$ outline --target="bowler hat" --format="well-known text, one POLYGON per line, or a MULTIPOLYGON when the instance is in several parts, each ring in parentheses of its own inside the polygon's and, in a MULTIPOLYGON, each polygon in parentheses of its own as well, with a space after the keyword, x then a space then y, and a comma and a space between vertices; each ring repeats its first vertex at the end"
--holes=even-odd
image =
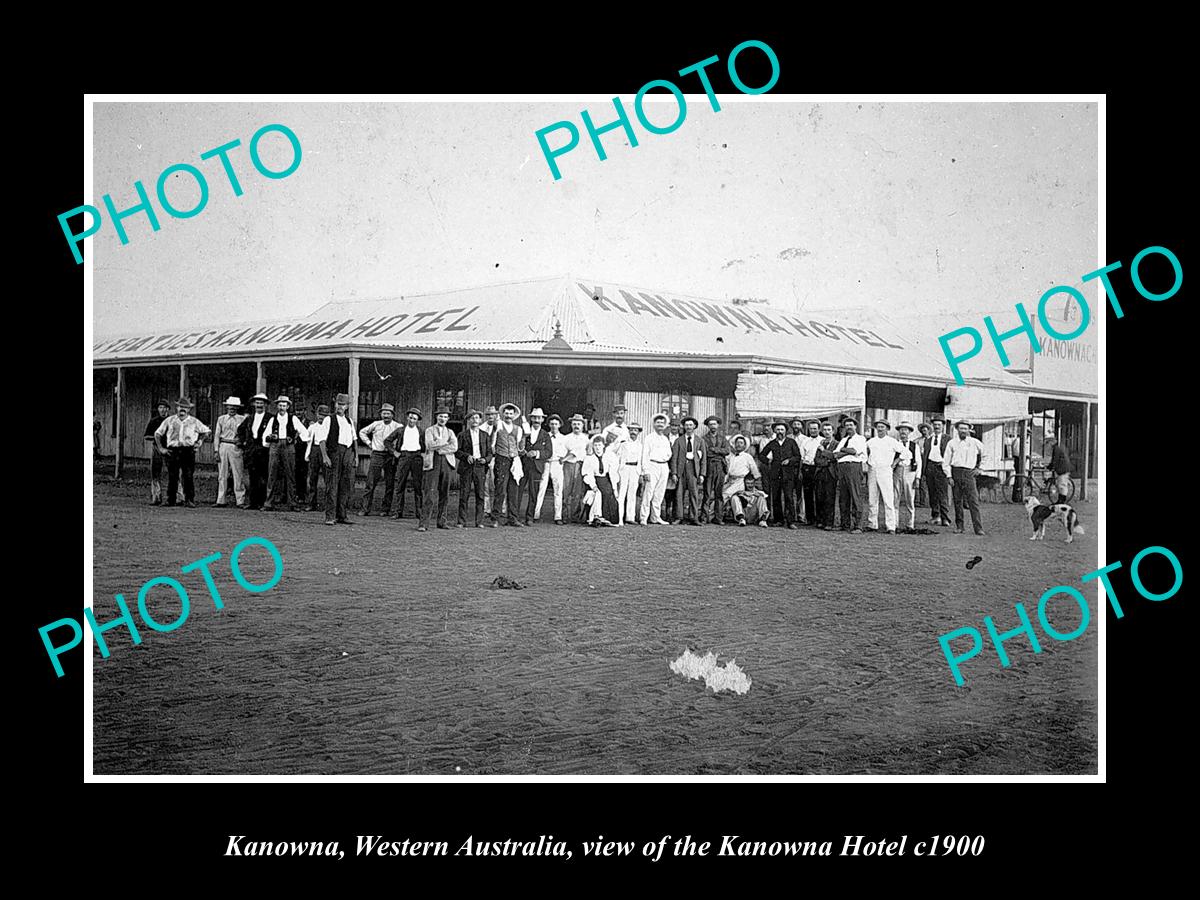
POLYGON ((680 421, 681 425, 689 421, 693 423, 694 427, 698 427, 699 423, 695 417, 689 415, 684 417, 680 421))
POLYGON ((722 420, 715 415, 711 415, 704 420, 704 424, 707 426, 710 422, 715 423, 718 425, 722 425, 722 420))
POLYGON ((557 422, 562 423, 561 417, 557 414, 553 414, 549 416, 547 422, 557 422))
POLYGON ((284 403, 291 404, 290 398, 285 395, 279 395, 275 403, 284 403))
POLYGON ((482 418, 483 414, 479 410, 475 409, 471 409, 466 413, 466 418, 469 419, 475 416, 482 418))
POLYGON ((417 408, 413 407, 408 409, 406 415, 417 415, 418 419, 422 419, 423 417, 422 411, 417 408))
POLYGON ((442 405, 437 407, 435 415, 450 415, 450 411, 448 407, 442 405))
POLYGON ((877 426, 881 424, 885 426, 886 428, 890 429, 891 427, 889 422, 882 419, 873 421, 873 426, 877 426))

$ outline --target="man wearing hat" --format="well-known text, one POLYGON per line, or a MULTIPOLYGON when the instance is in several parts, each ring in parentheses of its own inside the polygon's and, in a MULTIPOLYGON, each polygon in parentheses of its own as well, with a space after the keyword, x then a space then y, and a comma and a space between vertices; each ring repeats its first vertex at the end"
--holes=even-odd
POLYGON ((834 436, 834 425, 826 420, 820 424, 820 442, 815 454, 815 479, 814 498, 815 520, 810 518, 810 523, 823 530, 833 530, 835 525, 838 473, 838 457, 834 454, 838 441, 834 436))
POLYGON ((671 473, 676 479, 676 501, 672 525, 685 521, 689 524, 699 526, 701 512, 700 495, 707 471, 707 456, 703 442, 695 433, 699 423, 695 418, 689 415, 682 419, 683 431, 672 447, 671 473))
POLYGON ((907 461, 902 460, 895 468, 893 472, 895 501, 899 519, 898 527, 901 532, 911 532, 915 527, 915 486, 921 479, 921 454, 918 441, 912 439, 913 425, 905 420, 897 426, 898 440, 906 449, 908 457, 907 461))
POLYGON ((922 460, 931 511, 930 524, 950 526, 950 488, 943 465, 951 436, 946 432, 945 421, 940 417, 935 417, 931 422, 932 432, 923 449, 922 460))
POLYGON ((411 479, 415 502, 414 514, 419 517, 423 509, 424 489, 424 457, 426 446, 425 432, 419 426, 422 416, 421 411, 414 407, 407 410, 405 425, 392 432, 385 440, 385 447, 397 460, 394 495, 390 513, 392 519, 403 519, 406 485, 411 479))
POLYGON ((565 439, 560 430, 562 422, 560 415, 552 414, 547 421, 547 431, 549 435, 551 447, 549 460, 538 490, 537 501, 533 517, 535 522, 540 519, 544 501, 548 487, 552 488, 554 495, 554 521, 556 525, 563 525, 564 485, 564 460, 567 453, 565 439))
POLYGON ((370 448, 371 454, 366 484, 358 515, 370 516, 375 490, 381 476, 383 477, 385 490, 381 508, 385 516, 392 507, 396 457, 387 449, 386 442, 387 438, 402 426, 394 418, 394 408, 392 404, 384 403, 381 407, 381 419, 371 423, 359 432, 359 439, 370 448))
MULTIPOLYGON (((166 420, 170 413, 170 405, 164 400, 159 400, 156 406, 157 414, 149 420, 144 433, 144 439, 151 443, 151 505, 161 505, 163 501, 162 488, 162 474, 164 466, 164 457, 159 448, 155 435, 160 425, 166 420)), ((178 500, 183 501, 182 485, 180 485, 178 500)))
POLYGON ((613 409, 613 422, 601 430, 601 436, 606 437, 612 433, 616 433, 621 440, 626 441, 629 439, 629 429, 625 423, 626 411, 626 407, 622 404, 616 404, 613 409))
POLYGON ((322 460, 326 473, 325 523, 331 526, 337 523, 349 525, 348 512, 356 471, 357 453, 355 444, 356 430, 348 415, 349 399, 348 394, 337 394, 335 401, 333 415, 328 416, 321 425, 317 438, 322 460))
POLYGON ((915 496, 914 501, 917 506, 921 507, 929 505, 928 491, 926 487, 927 481, 925 470, 926 462, 925 458, 929 445, 933 427, 924 421, 917 426, 917 434, 914 438, 917 444, 918 454, 921 458, 922 476, 916 479, 915 486, 915 496))
POLYGON ((638 508, 638 490, 642 483, 642 467, 643 445, 640 439, 642 426, 636 423, 629 423, 629 440, 617 444, 616 457, 620 473, 617 492, 618 514, 617 525, 630 524, 638 524, 637 514, 638 508))
POLYGON ((492 436, 492 449, 494 457, 493 502, 490 526, 497 527, 500 514, 499 507, 502 497, 506 507, 506 526, 522 526, 517 516, 519 501, 519 487, 513 469, 524 442, 523 429, 513 421, 521 412, 515 404, 505 402, 500 409, 501 418, 492 436))
POLYGON ((662 515, 662 507, 670 472, 673 448, 666 431, 669 417, 662 413, 653 416, 652 425, 653 431, 642 440, 642 453, 641 478, 643 485, 641 516, 644 524, 651 525, 665 525, 662 515))
POLYGON ((877 420, 874 424, 876 434, 867 441, 868 478, 868 522, 867 531, 878 531, 879 502, 882 498, 885 514, 885 525, 888 534, 896 534, 897 518, 895 498, 895 467, 901 467, 909 462, 909 452, 906 447, 890 435, 890 423, 884 420, 877 420))
POLYGON ((252 398, 253 412, 247 415, 241 425, 240 438, 243 455, 243 464, 249 480, 248 509, 261 509, 267 496, 267 482, 269 467, 269 449, 265 446, 264 439, 266 429, 272 419, 267 410, 268 397, 263 393, 258 393, 252 398))
POLYGON ((308 440, 308 430, 297 416, 292 413, 290 399, 285 395, 280 395, 276 400, 277 412, 270 420, 263 434, 263 443, 269 450, 267 496, 262 508, 265 512, 273 510, 277 487, 282 480, 284 488, 283 503, 296 512, 299 508, 295 482, 295 443, 308 440))
POLYGON ((244 480, 243 453, 239 445, 239 430, 246 416, 240 413, 241 407, 240 397, 230 396, 225 402, 226 412, 217 419, 214 438, 218 456, 218 486, 215 507, 226 506, 226 495, 227 483, 231 474, 233 478, 235 500, 238 507, 244 508, 246 504, 244 480))
POLYGON ((703 484, 701 522, 722 525, 724 510, 723 490, 724 486, 727 460, 731 453, 731 447, 727 439, 720 431, 722 420, 715 415, 710 415, 704 421, 706 431, 703 440, 707 464, 705 479, 703 484))
MULTIPOLYGON (((489 463, 484 482, 484 515, 490 515, 493 501, 492 494, 494 475, 494 457, 489 456, 489 463)), ((484 421, 480 428, 488 437, 490 449, 491 437, 499 420, 499 412, 496 406, 488 405, 484 412, 484 421)))
POLYGON ((863 467, 867 459, 866 439, 857 433, 857 421, 847 417, 842 421, 843 435, 836 445, 834 455, 837 460, 837 494, 841 530, 857 534, 863 533, 858 521, 862 513, 863 467))
POLYGON ((211 433, 211 429, 189 414, 193 404, 186 398, 180 398, 176 404, 177 414, 164 420, 155 432, 155 441, 165 459, 168 471, 167 506, 175 506, 179 477, 182 470, 185 507, 195 507, 193 478, 196 451, 202 444, 205 436, 211 433))
MULTIPOLYGON (((308 466, 308 512, 318 511, 318 480, 322 478, 322 474, 325 470, 320 457, 317 436, 320 432, 319 426, 325 423, 329 416, 330 410, 329 405, 321 403, 317 407, 313 423, 309 430, 309 438, 306 445, 304 458, 308 466), (312 452, 316 446, 318 455, 314 457, 312 452)), ((329 489, 328 476, 324 477, 327 494, 329 489)))
POLYGON ((437 528, 448 529, 447 518, 448 494, 452 474, 455 468, 458 443, 456 435, 448 426, 450 411, 447 406, 439 406, 435 412, 435 422, 425 430, 425 453, 423 459, 425 502, 422 507, 418 531, 426 531, 432 508, 435 490, 437 497, 437 528))
POLYGON ((526 478, 524 489, 526 500, 524 524, 530 526, 536 522, 535 511, 540 511, 538 499, 548 462, 552 454, 552 443, 550 434, 543 426, 545 415, 541 407, 535 407, 529 414, 530 429, 526 434, 518 452, 522 460, 526 478))
POLYGON ((581 522, 584 487, 581 470, 589 449, 589 439, 585 431, 586 422, 583 415, 575 413, 569 421, 571 431, 562 439, 565 452, 563 459, 564 508, 562 518, 568 522, 581 522))
POLYGON ((466 419, 466 427, 458 438, 458 447, 456 453, 458 464, 459 492, 458 513, 456 527, 466 528, 466 516, 469 499, 472 492, 475 496, 475 528, 482 528, 485 511, 484 500, 484 487, 492 458, 489 434, 482 427, 482 414, 477 410, 469 410, 466 419))
POLYGON ((771 516, 775 524, 793 530, 799 527, 796 523, 795 498, 795 483, 800 464, 800 448, 794 439, 787 434, 788 426, 784 421, 777 421, 773 424, 774 438, 759 450, 759 461, 769 493, 771 516))
POLYGON ((984 537, 976 480, 983 466, 984 456, 984 445, 971 435, 972 425, 965 421, 958 421, 956 425, 957 437, 948 442, 942 469, 953 485, 953 502, 956 533, 964 533, 963 503, 969 507, 975 534, 984 537))
POLYGON ((736 434, 732 440, 733 451, 728 460, 726 473, 722 491, 723 500, 729 504, 739 527, 757 523, 762 527, 767 527, 768 510, 766 493, 756 487, 756 479, 760 478, 760 471, 754 457, 748 452, 749 438, 742 434, 736 434))
POLYGON ((797 518, 803 525, 815 526, 819 519, 816 497, 816 454, 822 445, 820 434, 820 423, 815 419, 804 422, 804 434, 796 440, 800 450, 800 467, 797 479, 797 495, 804 509, 801 516, 799 504, 797 518))

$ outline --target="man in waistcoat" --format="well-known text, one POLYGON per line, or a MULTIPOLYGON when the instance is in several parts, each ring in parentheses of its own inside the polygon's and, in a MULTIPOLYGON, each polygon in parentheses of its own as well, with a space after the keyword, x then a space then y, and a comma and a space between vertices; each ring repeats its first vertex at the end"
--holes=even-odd
POLYGON ((946 428, 944 419, 936 417, 931 421, 932 433, 922 449, 922 462, 931 512, 930 524, 942 526, 950 526, 950 486, 943 465, 951 437, 946 428))
POLYGON ((425 431, 418 426, 422 418, 422 412, 415 407, 407 410, 405 424, 391 433, 385 440, 385 447, 396 459, 395 487, 390 515, 392 519, 403 519, 406 485, 411 479, 415 500, 415 511, 418 519, 423 509, 424 491, 424 465, 423 460, 426 448, 425 431))
POLYGON ((536 523, 535 511, 541 511, 538 502, 539 489, 547 473, 547 466, 552 454, 553 447, 549 431, 542 427, 545 417, 543 410, 536 406, 529 414, 530 428, 519 451, 527 477, 525 488, 527 496, 524 520, 525 526, 531 526, 536 523))
POLYGON ((318 426, 324 423, 329 416, 331 410, 327 404, 319 404, 317 408, 305 450, 305 458, 308 465, 308 512, 318 511, 318 493, 319 479, 324 478, 327 493, 329 482, 328 476, 324 476, 325 469, 317 445, 316 436, 318 432, 318 426))
POLYGON ((335 524, 351 524, 347 515, 356 473, 357 453, 355 444, 356 430, 348 416, 349 398, 348 394, 337 394, 334 412, 319 425, 318 443, 326 476, 325 523, 331 526, 335 524))
POLYGON ((897 426, 898 440, 908 451, 909 459, 896 467, 893 473, 895 500, 898 518, 898 529, 901 533, 914 531, 915 525, 915 486, 921 478, 921 449, 918 441, 912 439, 913 427, 910 422, 904 421, 897 426))
POLYGON ((425 503, 421 508, 421 517, 417 531, 426 532, 435 493, 437 497, 437 528, 447 529, 448 492, 452 473, 454 469, 458 444, 456 435, 448 427, 450 411, 447 406, 439 406, 435 413, 435 423, 426 430, 423 464, 425 475, 425 503))
POLYGON ((513 460, 518 458, 524 438, 523 430, 514 421, 520 410, 515 404, 505 403, 500 409, 501 418, 492 436, 492 450, 494 458, 493 501, 490 524, 493 528, 499 525, 499 507, 502 501, 507 504, 505 525, 522 528, 523 524, 518 518, 519 487, 513 472, 513 460))
POLYGON ((484 486, 492 457, 489 433, 482 429, 482 413, 472 409, 467 415, 467 426, 459 436, 456 456, 458 460, 459 492, 458 514, 456 528, 466 528, 467 509, 471 492, 475 494, 475 528, 482 528, 485 513, 484 498, 484 486))
POLYGON ((258 393, 252 398, 253 410, 241 424, 240 439, 243 456, 243 462, 249 479, 248 508, 254 510, 262 508, 267 496, 267 483, 269 468, 269 450, 264 443, 265 431, 270 422, 271 417, 267 410, 268 397, 263 393, 258 393))
POLYGON ((300 510, 295 483, 295 446, 298 441, 307 441, 308 431, 299 418, 292 413, 290 399, 285 395, 280 395, 276 401, 277 411, 264 430, 263 443, 269 450, 267 497, 262 509, 272 512, 277 488, 282 481, 283 487, 283 504, 293 511, 300 510))

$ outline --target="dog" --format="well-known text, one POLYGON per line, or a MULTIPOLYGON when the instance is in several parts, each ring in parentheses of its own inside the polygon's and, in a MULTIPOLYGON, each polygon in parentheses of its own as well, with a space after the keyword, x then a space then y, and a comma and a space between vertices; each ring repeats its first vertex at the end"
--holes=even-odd
POLYGON ((1044 539, 1047 520, 1057 514, 1067 534, 1066 542, 1071 543, 1075 534, 1084 534, 1084 528, 1079 523, 1078 516, 1074 508, 1067 504, 1062 503, 1050 505, 1045 505, 1036 497, 1027 497, 1025 503, 1033 529, 1033 535, 1030 540, 1044 539))

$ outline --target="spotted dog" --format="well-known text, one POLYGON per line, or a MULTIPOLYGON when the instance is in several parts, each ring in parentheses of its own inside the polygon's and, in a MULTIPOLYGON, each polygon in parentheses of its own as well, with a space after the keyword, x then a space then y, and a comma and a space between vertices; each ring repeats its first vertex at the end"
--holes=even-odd
POLYGON ((1027 497, 1025 503, 1033 530, 1033 534, 1030 540, 1044 539, 1047 521, 1053 516, 1057 515, 1067 533, 1066 542, 1071 543, 1075 534, 1084 534, 1084 528, 1079 523, 1079 518, 1073 507, 1064 503, 1050 505, 1042 504, 1037 497, 1027 497))

